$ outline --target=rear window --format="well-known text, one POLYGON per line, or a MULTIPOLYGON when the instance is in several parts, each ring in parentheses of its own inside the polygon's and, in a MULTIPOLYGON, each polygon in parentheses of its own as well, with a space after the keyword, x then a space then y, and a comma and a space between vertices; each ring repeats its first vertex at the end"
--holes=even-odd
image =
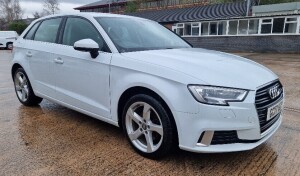
POLYGON ((59 27, 62 20, 62 18, 54 18, 56 19, 51 19, 43 21, 37 30, 35 34, 34 39, 36 41, 40 41, 52 43, 55 43, 59 27))

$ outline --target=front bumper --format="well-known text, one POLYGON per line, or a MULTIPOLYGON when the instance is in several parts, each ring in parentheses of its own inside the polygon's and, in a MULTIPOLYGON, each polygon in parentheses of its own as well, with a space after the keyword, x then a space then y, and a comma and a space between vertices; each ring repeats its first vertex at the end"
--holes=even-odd
POLYGON ((180 148, 187 151, 202 153, 213 153, 232 152, 241 151, 250 150, 260 145, 268 140, 277 130, 279 128, 282 121, 282 116, 280 116, 280 117, 277 121, 270 129, 269 133, 262 138, 257 141, 258 142, 250 143, 244 143, 224 144, 217 145, 203 146, 199 146, 197 145, 193 147, 190 147, 179 145, 180 148))
POLYGON ((231 152, 249 150, 254 148, 268 140, 276 131, 280 126, 282 119, 281 113, 276 121, 268 130, 261 134, 260 124, 255 104, 255 91, 250 91, 244 102, 238 102, 230 103, 230 106, 224 106, 224 107, 199 104, 199 113, 194 114, 181 112, 174 112, 176 115, 176 122, 178 130, 179 140, 179 147, 184 150, 202 153, 208 153, 231 152), (246 142, 242 142, 223 144, 211 144, 212 136, 213 132, 218 131, 232 131, 236 131, 238 139, 242 141, 248 141, 246 142), (202 135, 207 132, 212 132, 212 134, 208 133, 207 137, 202 135), (200 142, 199 139, 203 139, 200 142))

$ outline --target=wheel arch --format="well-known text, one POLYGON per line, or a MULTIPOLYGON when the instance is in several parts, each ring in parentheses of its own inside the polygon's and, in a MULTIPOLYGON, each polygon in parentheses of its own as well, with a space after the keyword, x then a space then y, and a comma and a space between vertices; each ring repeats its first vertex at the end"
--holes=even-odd
POLYGON ((6 43, 6 44, 7 49, 9 44, 13 44, 14 43, 10 41, 6 43))
POLYGON ((14 63, 11 69, 11 74, 13 79, 14 79, 14 75, 15 71, 19 68, 23 68, 24 69, 19 63, 14 63))
POLYGON ((163 107, 164 107, 168 114, 171 118, 171 122, 174 127, 175 127, 174 132, 177 145, 178 143, 178 130, 176 122, 173 114, 169 106, 166 102, 159 94, 152 90, 148 88, 140 86, 137 86, 129 88, 123 92, 119 99, 117 108, 118 124, 121 129, 122 127, 122 115, 124 107, 129 98, 135 95, 140 94, 145 94, 151 96, 161 103, 163 107))
POLYGON ((6 43, 6 47, 8 44, 12 44, 14 43, 10 41, 6 43))

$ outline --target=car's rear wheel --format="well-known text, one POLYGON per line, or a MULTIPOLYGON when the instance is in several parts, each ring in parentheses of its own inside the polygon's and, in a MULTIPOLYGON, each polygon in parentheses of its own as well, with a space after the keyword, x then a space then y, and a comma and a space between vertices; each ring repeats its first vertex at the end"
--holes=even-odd
POLYGON ((15 91, 20 102, 25 105, 27 106, 31 106, 38 105, 43 99, 39 97, 36 96, 33 91, 29 80, 23 68, 19 68, 15 71, 14 76, 14 81, 15 91))
POLYGON ((134 96, 127 102, 123 111, 123 128, 127 138, 132 146, 137 152, 143 156, 154 159, 158 159, 169 153, 174 144, 173 128, 170 117, 165 109, 160 102, 148 95, 140 94, 134 96))

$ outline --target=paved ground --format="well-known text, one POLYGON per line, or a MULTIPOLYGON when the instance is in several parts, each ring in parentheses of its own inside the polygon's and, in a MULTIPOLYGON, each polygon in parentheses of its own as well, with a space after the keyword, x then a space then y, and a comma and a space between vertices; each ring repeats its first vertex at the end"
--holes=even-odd
POLYGON ((222 154, 197 154, 180 151, 161 161, 152 161, 139 156, 132 150, 118 128, 47 101, 43 101, 40 107, 27 108, 23 106, 18 102, 14 92, 10 74, 10 68, 9 63, 11 56, 7 51, 0 51, 0 175, 127 175, 226 175, 300 175, 300 59, 300 55, 262 54, 245 53, 239 54, 255 60, 274 70, 280 77, 286 89, 286 104, 283 124, 270 141, 251 151, 222 154))

